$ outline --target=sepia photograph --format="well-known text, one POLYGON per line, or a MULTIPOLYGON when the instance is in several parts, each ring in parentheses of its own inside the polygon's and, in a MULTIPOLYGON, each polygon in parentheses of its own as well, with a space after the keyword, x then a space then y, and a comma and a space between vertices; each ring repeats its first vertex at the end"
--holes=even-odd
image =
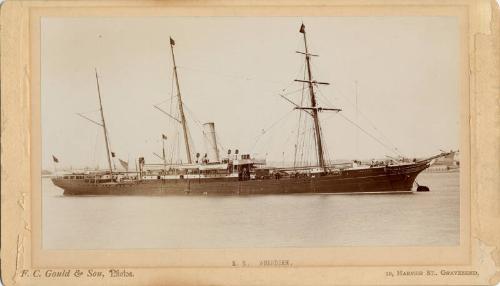
POLYGON ((229 1, 225 0, 190 1, 5 1, 0 9, 1 127, 1 201, 0 272, 3 285, 460 285, 493 285, 500 280, 499 198, 498 95, 500 10, 495 0, 402 0, 229 1))
POLYGON ((459 245, 459 236, 459 46, 458 19, 451 17, 186 17, 130 18, 48 18, 41 19, 41 95, 43 247, 50 249, 177 248, 279 247, 459 245))

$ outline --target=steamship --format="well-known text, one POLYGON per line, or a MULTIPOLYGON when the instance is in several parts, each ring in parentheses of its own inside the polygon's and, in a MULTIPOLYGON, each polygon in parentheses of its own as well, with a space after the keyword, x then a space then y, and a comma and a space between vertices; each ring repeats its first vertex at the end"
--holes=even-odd
MULTIPOLYGON (((171 114, 165 113, 181 126, 187 163, 176 164, 168 163, 163 149, 163 164, 146 164, 144 157, 140 157, 135 171, 117 171, 112 162, 114 155, 110 147, 101 98, 98 73, 96 69, 96 79, 101 119, 98 123, 103 129, 107 156, 108 170, 75 172, 54 176, 51 181, 64 191, 64 195, 235 195, 321 193, 370 193, 385 192, 389 193, 412 192, 417 175, 426 169, 437 159, 447 155, 445 152, 423 159, 408 159, 402 158, 372 162, 361 164, 357 161, 351 164, 333 164, 326 161, 319 112, 341 112, 341 109, 322 107, 318 104, 315 91, 319 85, 329 84, 314 80, 312 74, 310 60, 315 55, 310 53, 308 49, 305 26, 302 24, 299 31, 302 35, 304 43, 304 51, 297 52, 305 57, 306 72, 303 79, 295 79, 301 84, 308 95, 306 107, 287 99, 298 112, 302 112, 305 118, 311 122, 316 162, 307 166, 279 167, 268 166, 265 159, 254 158, 249 154, 239 154, 238 150, 227 152, 227 156, 221 157, 213 122, 203 124, 203 133, 208 144, 207 152, 204 156, 193 152, 189 141, 190 136, 182 99, 174 51, 175 41, 170 37, 170 46, 175 80, 178 116, 174 118, 171 114)), ((428 189, 419 185, 416 191, 428 189)))

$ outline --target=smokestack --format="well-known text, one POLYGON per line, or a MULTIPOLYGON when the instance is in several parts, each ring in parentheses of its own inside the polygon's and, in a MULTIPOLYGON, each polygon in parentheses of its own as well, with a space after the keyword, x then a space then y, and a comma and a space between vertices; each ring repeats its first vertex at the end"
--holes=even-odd
POLYGON ((220 162, 219 152, 218 150, 215 131, 215 126, 213 122, 209 122, 204 124, 203 125, 203 133, 205 137, 207 143, 206 148, 207 148, 208 158, 210 162, 220 162))

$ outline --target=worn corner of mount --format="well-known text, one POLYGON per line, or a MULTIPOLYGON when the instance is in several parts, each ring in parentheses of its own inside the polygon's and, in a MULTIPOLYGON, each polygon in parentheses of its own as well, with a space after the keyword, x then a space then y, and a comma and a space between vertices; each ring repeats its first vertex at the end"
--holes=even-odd
POLYGON ((477 20, 474 34, 490 35, 492 30, 492 24, 494 9, 499 9, 499 2, 496 0, 477 0, 475 7, 475 15, 477 20))
POLYGON ((473 241, 476 246, 473 256, 473 264, 477 268, 480 275, 480 281, 477 281, 482 285, 497 285, 500 281, 500 262, 499 258, 500 250, 498 246, 490 245, 484 241, 478 238, 474 238, 473 241))

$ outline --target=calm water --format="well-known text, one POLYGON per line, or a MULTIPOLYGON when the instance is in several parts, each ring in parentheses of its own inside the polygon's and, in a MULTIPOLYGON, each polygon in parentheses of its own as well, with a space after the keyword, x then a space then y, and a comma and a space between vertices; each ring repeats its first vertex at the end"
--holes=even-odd
POLYGON ((431 192, 407 194, 321 195, 280 195, 215 197, 205 196, 131 197, 63 197, 61 189, 55 187, 49 179, 43 179, 43 247, 48 249, 177 248, 281 247, 344 246, 367 246, 398 245, 402 246, 425 245, 459 245, 459 173, 424 173, 417 178, 418 182, 431 188, 431 192))

